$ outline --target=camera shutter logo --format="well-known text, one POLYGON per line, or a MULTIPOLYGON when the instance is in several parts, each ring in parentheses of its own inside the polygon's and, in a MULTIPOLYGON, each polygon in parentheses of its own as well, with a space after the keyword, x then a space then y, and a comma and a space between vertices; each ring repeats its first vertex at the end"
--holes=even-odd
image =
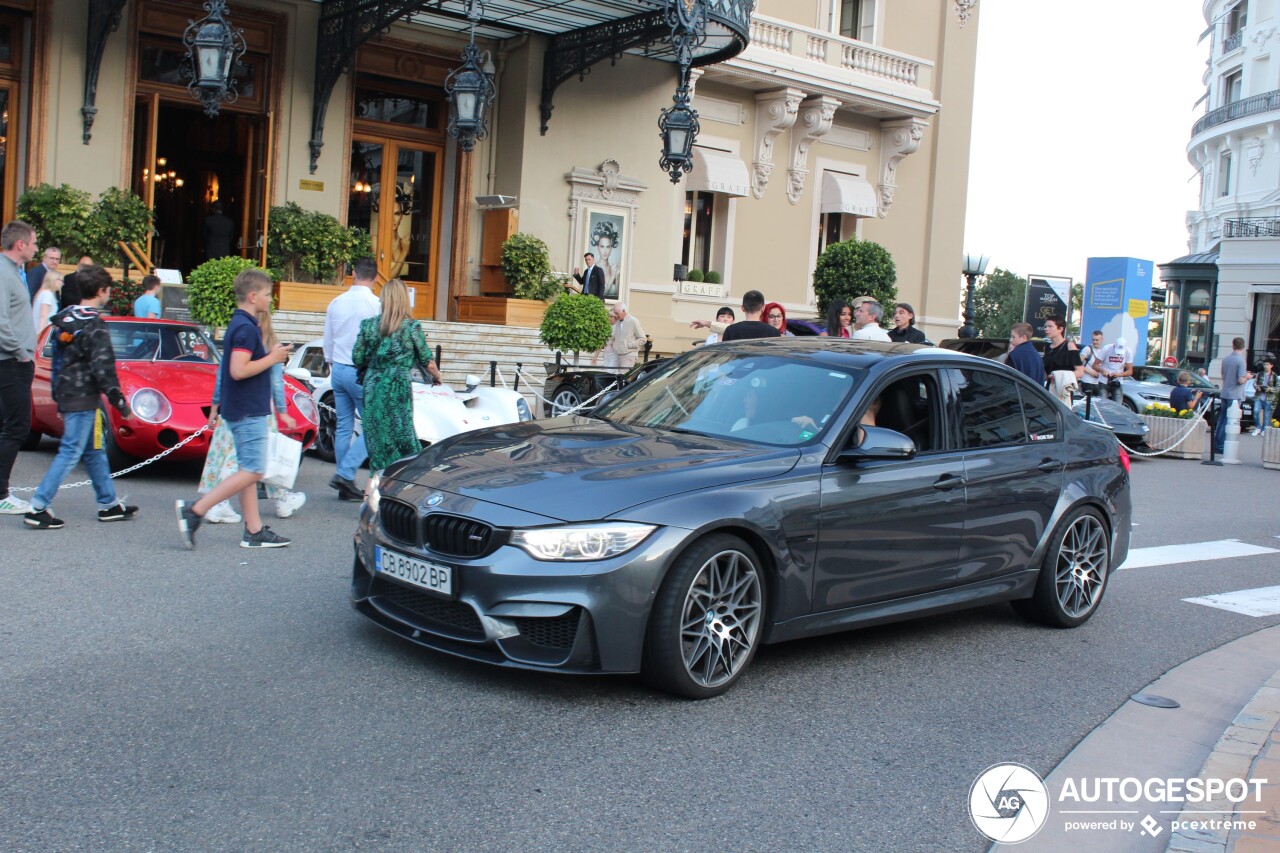
POLYGON ((1013 763, 1003 763, 991 766, 977 777, 970 790, 969 811, 971 819, 978 831, 992 841, 1010 844, 1020 843, 1033 837, 1047 821, 1049 810, 1049 796, 1046 786, 1039 775, 1024 765, 1013 763))

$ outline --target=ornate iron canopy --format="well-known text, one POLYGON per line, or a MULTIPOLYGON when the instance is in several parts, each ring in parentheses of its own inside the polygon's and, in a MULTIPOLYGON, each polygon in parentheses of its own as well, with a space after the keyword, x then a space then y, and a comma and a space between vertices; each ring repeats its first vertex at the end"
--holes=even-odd
MULTIPOLYGON (((755 0, 486 0, 482 19, 476 27, 476 36, 499 40, 530 32, 551 36, 544 61, 541 113, 543 134, 551 115, 555 88, 573 76, 583 77, 596 62, 630 52, 678 64, 680 69, 676 85, 688 91, 688 69, 725 60, 744 50, 750 39, 750 16, 755 0), (672 14, 701 28, 683 51, 673 31, 672 14)), ((468 29, 467 0, 324 0, 317 40, 310 169, 314 173, 323 144, 323 127, 329 99, 340 76, 352 67, 358 47, 397 21, 403 20, 460 32, 468 29)))
POLYGON ((125 0, 89 0, 86 46, 86 59, 84 97, 82 108, 83 144, 90 144, 91 131, 97 111, 96 102, 96 88, 106 42, 110 34, 116 30, 120 22, 125 0))

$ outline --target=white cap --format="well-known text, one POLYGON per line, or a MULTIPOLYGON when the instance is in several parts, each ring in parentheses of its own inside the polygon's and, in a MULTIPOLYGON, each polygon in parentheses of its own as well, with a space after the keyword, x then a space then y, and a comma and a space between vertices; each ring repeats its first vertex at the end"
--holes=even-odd
POLYGON ((1118 338, 1115 342, 1116 347, 1123 349, 1126 348, 1126 342, 1124 338, 1118 338))

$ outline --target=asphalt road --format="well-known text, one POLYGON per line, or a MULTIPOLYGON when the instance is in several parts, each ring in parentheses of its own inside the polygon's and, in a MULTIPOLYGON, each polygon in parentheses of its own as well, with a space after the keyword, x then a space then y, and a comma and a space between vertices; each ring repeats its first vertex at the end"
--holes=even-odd
MULTIPOLYGON (((300 479, 311 500, 298 516, 272 525, 296 541, 289 549, 256 553, 238 548, 239 527, 207 524, 193 553, 180 547, 172 500, 193 493, 198 468, 147 469, 123 487, 144 510, 133 523, 98 524, 87 487, 61 497, 54 508, 70 522, 64 531, 29 531, 18 518, 0 517, 0 848, 7 851, 553 849, 983 850, 986 846, 966 817, 967 790, 979 772, 995 762, 1019 761, 1045 774, 1133 693, 1179 662, 1276 622, 1182 602, 1186 597, 1280 583, 1280 554, 1120 571, 1093 621, 1072 632, 1033 627, 1002 606, 764 649, 743 681, 726 696, 700 703, 672 699, 628 678, 563 678, 493 669, 411 647, 365 622, 346 603, 356 505, 338 502, 325 484, 332 467, 309 458, 300 479)), ((1260 468, 1257 439, 1244 439, 1246 466, 1222 469, 1169 460, 1135 462, 1135 547, 1235 538, 1276 547, 1271 500, 1280 475, 1260 468)), ((41 450, 20 456, 13 483, 34 486, 55 450, 47 439, 41 450)))

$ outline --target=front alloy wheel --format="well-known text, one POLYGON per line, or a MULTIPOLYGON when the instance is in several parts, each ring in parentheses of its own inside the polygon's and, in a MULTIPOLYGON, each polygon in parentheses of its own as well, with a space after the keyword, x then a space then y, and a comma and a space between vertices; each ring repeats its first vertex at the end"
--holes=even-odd
POLYGON ((564 415, 577 408, 582 402, 582 397, 574 387, 566 384, 557 389, 552 399, 552 406, 551 417, 557 417, 564 415))
POLYGON ((318 457, 327 462, 335 462, 336 413, 332 410, 334 399, 332 394, 327 394, 319 403, 319 421, 316 440, 312 448, 318 457))
POLYGON ((760 642, 765 599, 758 559, 746 543, 732 536, 716 535, 703 540, 683 555, 673 568, 656 601, 645 669, 647 677, 660 688, 691 698, 708 698, 724 692, 739 678, 753 658, 760 642))
POLYGON ((1060 524, 1042 565, 1034 596, 1028 600, 1013 603, 1019 611, 1033 619, 1057 627, 1075 627, 1085 622, 1096 610, 1105 591, 1109 576, 1110 544, 1105 524, 1096 510, 1087 507, 1072 514, 1060 524))

